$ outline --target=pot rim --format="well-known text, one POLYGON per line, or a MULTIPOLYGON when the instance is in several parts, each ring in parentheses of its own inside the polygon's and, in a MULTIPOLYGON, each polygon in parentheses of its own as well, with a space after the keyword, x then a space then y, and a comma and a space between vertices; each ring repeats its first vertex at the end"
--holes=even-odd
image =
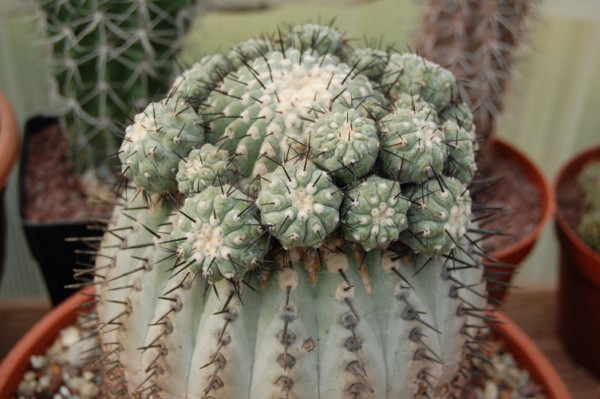
POLYGON ((14 109, 11 104, 6 95, 0 89, 0 150, 3 154, 0 157, 0 189, 6 185, 8 179, 12 169, 18 157, 20 145, 20 141, 19 130, 14 109))
MULTIPOLYGON (((28 370, 30 355, 43 353, 52 343, 63 328, 75 322, 77 314, 76 309, 81 309, 93 296, 93 287, 89 287, 79 292, 74 294, 51 311, 27 332, 3 360, 0 366, 0 397, 11 397, 18 387, 22 375, 28 370)), ((500 311, 495 311, 490 315, 499 322, 493 325, 498 337, 504 339, 507 346, 519 364, 528 370, 535 381, 543 387, 548 399, 568 399, 572 398, 564 383, 550 362, 525 333, 519 327, 500 311)))
POLYGON ((513 154, 520 165, 522 167, 528 171, 528 175, 531 181, 537 186, 541 188, 540 192, 542 201, 542 208, 544 211, 538 223, 531 232, 521 239, 504 248, 495 251, 488 255, 492 258, 497 259, 507 258, 512 253, 518 252, 529 246, 533 245, 554 214, 556 209, 556 203, 552 186, 549 181, 539 167, 522 151, 507 141, 495 138, 493 143, 496 148, 503 152, 508 152, 513 154))

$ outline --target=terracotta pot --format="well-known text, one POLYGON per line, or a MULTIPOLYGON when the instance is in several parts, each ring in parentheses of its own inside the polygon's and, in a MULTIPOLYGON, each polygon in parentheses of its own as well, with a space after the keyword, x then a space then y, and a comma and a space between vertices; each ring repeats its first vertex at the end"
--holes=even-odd
POLYGON ((4 94, 0 90, 0 281, 2 277, 3 271, 5 236, 4 189, 10 175, 19 153, 20 139, 18 125, 14 110, 10 103, 4 94))
POLYGON ((14 110, 10 103, 4 94, 0 90, 0 190, 5 186, 13 166, 18 156, 20 143, 18 124, 14 110))
MULTIPOLYGON (((569 224, 559 202, 555 220, 556 232, 560 245, 560 265, 558 321, 559 334, 567 350, 576 361, 590 370, 598 379, 600 376, 600 253, 596 252, 581 239, 569 224)), ((579 154, 566 164, 559 172, 555 186, 557 198, 565 185, 577 176, 584 165, 592 160, 600 160, 600 146, 579 154)))
MULTIPOLYGON (((75 294, 55 308, 31 329, 17 344, 0 365, 0 398, 8 398, 16 391, 22 376, 29 366, 29 360, 32 355, 44 353, 47 348, 52 344, 62 329, 74 323, 77 314, 76 309, 80 309, 83 304, 90 299, 89 295, 75 294)), ((503 339, 517 361, 529 371, 534 380, 544 388, 548 399, 572 399, 561 379, 553 367, 542 353, 535 345, 513 322, 500 312, 494 312, 493 317, 500 321, 495 327, 497 335, 503 339)))
POLYGON ((551 185, 537 165, 523 152, 506 142, 496 139, 493 143, 493 150, 503 157, 512 159, 527 179, 536 187, 540 197, 541 218, 533 230, 524 237, 508 246, 490 254, 490 258, 486 267, 486 272, 498 282, 494 283, 488 283, 488 293, 491 298, 499 302, 503 300, 510 286, 517 267, 529 254, 554 213, 555 207, 554 195, 551 185))
MULTIPOLYGON (((45 353, 49 347, 53 344, 62 329, 75 323, 78 312, 85 303, 90 300, 89 295, 83 295, 79 293, 72 295, 58 306, 54 308, 31 328, 18 342, 3 360, 0 366, 0 398, 12 398, 25 372, 29 369, 31 356, 45 353)), ((88 292, 94 292, 89 289, 88 292)))
POLYGON ((506 346, 517 362, 530 373, 532 379, 545 389, 546 399, 572 399, 572 397, 563 381, 553 366, 546 357, 524 332, 505 315, 501 312, 494 312, 492 316, 500 322, 494 325, 496 331, 496 335, 505 342, 506 346))

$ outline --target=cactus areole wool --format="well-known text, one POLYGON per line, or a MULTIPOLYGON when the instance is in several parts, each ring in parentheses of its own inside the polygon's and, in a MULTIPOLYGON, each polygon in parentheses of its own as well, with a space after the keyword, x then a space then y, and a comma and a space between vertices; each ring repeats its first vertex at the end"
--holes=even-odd
POLYGON ((292 399, 457 397, 468 375, 470 358, 476 356, 478 331, 485 327, 485 289, 475 216, 469 192, 477 169, 474 162, 477 146, 471 113, 457 97, 456 81, 450 72, 415 55, 365 48, 353 49, 342 35, 329 26, 309 24, 283 29, 271 39, 252 39, 235 46, 227 55, 206 56, 181 75, 163 99, 147 106, 127 129, 119 154, 124 182, 114 214, 100 247, 93 274, 98 296, 96 332, 101 336, 105 389, 107 397, 292 399))

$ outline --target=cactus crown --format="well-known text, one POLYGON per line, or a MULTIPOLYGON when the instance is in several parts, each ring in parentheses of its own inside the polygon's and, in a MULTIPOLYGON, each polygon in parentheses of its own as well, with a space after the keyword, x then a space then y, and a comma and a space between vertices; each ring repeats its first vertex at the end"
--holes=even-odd
POLYGON ((117 134, 134 110, 143 108, 151 98, 164 92, 168 83, 164 76, 172 76, 175 64, 174 56, 182 46, 184 34, 190 22, 192 0, 123 1, 119 0, 38 0, 46 26, 48 39, 52 47, 52 61, 61 113, 65 119, 72 146, 71 154, 79 168, 84 169, 97 166, 107 154, 115 153, 120 143, 117 134))
POLYGON ((469 188, 476 170, 474 156, 477 145, 470 111, 458 100, 455 79, 448 71, 413 54, 350 47, 344 37, 331 27, 309 24, 291 27, 270 39, 254 39, 239 44, 226 55, 206 56, 177 78, 165 98, 148 105, 127 128, 119 156, 126 188, 101 245, 93 273, 98 291, 98 312, 103 354, 109 396, 184 398, 384 398, 453 397, 470 345, 475 343, 486 301, 476 241, 467 235, 474 232, 469 188))
POLYGON ((270 42, 254 40, 240 44, 226 57, 220 55, 203 58, 177 79, 167 97, 148 106, 127 129, 120 153, 123 174, 149 196, 182 193, 186 198, 180 227, 173 232, 181 256, 188 258, 201 238, 188 236, 191 226, 202 236, 216 231, 211 226, 229 222, 234 226, 244 225, 246 218, 254 227, 233 237, 241 244, 237 247, 219 240, 220 247, 210 249, 211 257, 196 260, 205 274, 241 277, 248 268, 260 263, 266 252, 266 240, 285 248, 318 248, 334 231, 367 250, 401 242, 421 254, 440 255, 454 248, 469 227, 471 203, 467 187, 476 171, 474 160, 475 139, 469 111, 452 112, 461 105, 456 97, 456 83, 451 73, 415 55, 383 51, 365 64, 334 29, 311 24, 291 28, 288 33, 270 42), (232 275, 233 265, 220 267, 220 260, 246 265, 232 275), (236 258, 238 252, 257 255, 248 263, 236 258))

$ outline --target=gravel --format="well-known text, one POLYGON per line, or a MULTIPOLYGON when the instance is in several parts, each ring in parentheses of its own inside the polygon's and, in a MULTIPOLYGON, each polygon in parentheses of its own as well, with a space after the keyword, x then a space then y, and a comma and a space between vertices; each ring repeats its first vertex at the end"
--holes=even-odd
POLYGON ((82 331, 76 326, 71 326, 62 330, 59 336, 46 354, 31 356, 30 361, 30 370, 25 373, 14 398, 21 399, 92 399, 99 398, 100 391, 99 386, 100 379, 97 373, 93 371, 93 367, 89 362, 89 358, 96 356, 95 351, 98 344, 96 340, 88 338, 83 339, 82 331))

